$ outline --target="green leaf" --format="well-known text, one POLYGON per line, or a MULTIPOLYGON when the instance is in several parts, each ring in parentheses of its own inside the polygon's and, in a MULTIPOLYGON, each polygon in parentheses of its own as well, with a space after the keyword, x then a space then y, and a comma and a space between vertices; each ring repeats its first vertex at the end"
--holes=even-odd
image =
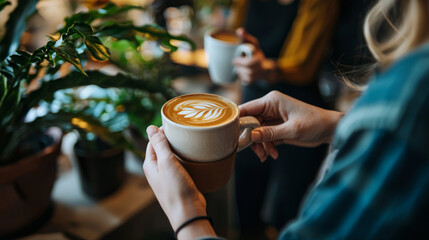
POLYGON ((50 113, 42 117, 38 117, 34 121, 27 123, 22 123, 20 126, 16 126, 15 131, 10 136, 9 140, 0 152, 0 160, 3 160, 0 164, 4 164, 11 160, 10 157, 13 152, 18 146, 28 135, 30 133, 36 130, 42 129, 46 129, 53 126, 59 127, 65 131, 70 131, 74 129, 80 129, 88 132, 92 132, 105 141, 121 148, 130 150, 138 155, 143 156, 124 136, 122 132, 116 132, 112 131, 101 123, 98 119, 94 118, 82 113, 76 112, 67 112, 61 111, 57 113, 50 113))
POLYGON ((4 75, 0 75, 0 109, 1 109, 3 102, 8 92, 7 79, 4 75))
MULTIPOLYGON (((74 128, 77 128, 89 132, 93 133, 99 137, 104 141, 120 148, 127 149, 132 151, 138 155, 142 156, 143 154, 138 151, 124 136, 122 131, 118 132, 111 131, 109 128, 103 125, 96 119, 84 114, 74 113, 70 113, 67 115, 71 118, 71 122, 74 128)), ((60 113, 61 115, 65 115, 65 113, 60 113)))
POLYGON ((136 42, 137 42, 139 46, 143 44, 146 39, 144 37, 137 35, 135 35, 136 42))
POLYGON ((77 68, 80 72, 86 76, 87 76, 81 65, 80 58, 79 60, 78 53, 72 44, 68 43, 65 44, 60 46, 61 47, 55 48, 54 47, 55 52, 60 56, 66 61, 70 63, 77 68))
POLYGON ((81 37, 85 37, 90 36, 94 34, 94 32, 93 28, 89 24, 82 22, 76 22, 69 28, 69 32, 72 29, 79 33, 80 36, 81 34, 81 37))
POLYGON ((17 51, 17 54, 11 55, 10 57, 10 61, 15 63, 20 66, 24 66, 29 63, 30 57, 31 59, 31 54, 27 52, 23 51, 17 51))
POLYGON ((96 31, 97 36, 102 37, 113 37, 119 39, 123 39, 134 40, 135 32, 135 31, 132 24, 116 23, 116 22, 112 24, 106 24, 96 28, 95 33, 96 31))
POLYGON ((39 0, 20 0, 18 5, 10 15, 5 27, 7 32, 0 43, 0 61, 3 61, 7 57, 13 53, 18 47, 21 37, 22 33, 26 30, 26 20, 30 15, 36 11, 36 5, 39 0))
POLYGON ((119 39, 126 39, 136 41, 141 41, 141 38, 152 40, 157 40, 167 44, 170 49, 174 50, 178 48, 175 46, 171 45, 170 40, 176 40, 186 42, 195 50, 195 43, 187 37, 183 35, 176 36, 170 34, 164 29, 156 25, 146 25, 137 27, 131 24, 114 24, 112 25, 104 26, 100 28, 96 29, 96 34, 100 36, 112 36, 119 39), (135 37, 136 33, 141 35, 140 39, 135 37))
POLYGON ((171 44, 169 39, 162 39, 161 41, 161 45, 169 50, 167 51, 169 52, 173 52, 177 50, 179 48, 171 44))
POLYGON ((16 108, 17 115, 21 114, 21 116, 26 114, 29 110, 43 100, 49 102, 53 99, 53 94, 58 90, 82 86, 95 85, 104 88, 125 88, 132 89, 154 93, 160 93, 167 99, 173 97, 172 90, 151 79, 147 79, 141 78, 137 79, 120 73, 114 76, 107 75, 98 71, 86 71, 88 78, 77 72, 72 72, 62 78, 55 80, 43 82, 40 87, 29 94, 23 99, 20 108, 16 108))
POLYGON ((90 37, 86 37, 84 42, 88 49, 95 58, 102 61, 104 60, 108 60, 110 57, 109 49, 104 46, 99 38, 95 36, 88 36, 90 37))
POLYGON ((128 6, 119 7, 116 5, 112 3, 108 3, 108 4, 103 7, 104 8, 93 10, 91 10, 87 12, 82 12, 74 14, 72 16, 65 18, 65 26, 61 29, 58 31, 61 33, 65 33, 69 27, 73 25, 76 22, 81 22, 89 24, 91 24, 94 20, 113 16, 119 14, 119 13, 128 11, 132 9, 137 9, 144 10, 144 8, 138 6, 134 6, 126 5, 128 6))
POLYGON ((12 114, 19 108, 18 105, 21 99, 21 93, 19 90, 20 86, 16 86, 11 89, 9 89, 9 93, 5 96, 3 100, 3 104, 0 107, 0 116, 3 116, 0 120, 0 126, 4 127, 4 126, 8 125, 9 122, 15 119, 19 119, 20 117, 21 116, 17 115, 12 114))

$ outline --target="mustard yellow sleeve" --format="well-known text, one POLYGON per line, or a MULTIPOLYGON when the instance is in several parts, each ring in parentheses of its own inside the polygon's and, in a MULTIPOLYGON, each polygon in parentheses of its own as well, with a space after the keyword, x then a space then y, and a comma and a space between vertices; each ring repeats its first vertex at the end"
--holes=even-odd
POLYGON ((232 29, 236 29, 243 26, 246 17, 248 5, 249 0, 234 0, 232 3, 231 9, 230 11, 230 15, 228 19, 228 26, 232 29))
POLYGON ((315 77, 319 69, 334 31, 336 25, 339 12, 339 0, 301 0, 296 18, 288 35, 279 57, 277 61, 277 65, 284 79, 288 82, 299 85, 304 85, 310 83, 315 77))

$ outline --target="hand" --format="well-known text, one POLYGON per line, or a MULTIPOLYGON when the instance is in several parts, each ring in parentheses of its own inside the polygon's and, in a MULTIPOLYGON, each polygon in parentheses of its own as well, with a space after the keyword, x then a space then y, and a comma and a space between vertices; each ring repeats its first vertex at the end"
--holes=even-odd
POLYGON ((263 97, 246 103, 240 106, 240 116, 255 116, 260 121, 262 126, 253 130, 251 136, 253 142, 252 149, 259 158, 264 162, 267 157, 267 153, 275 159, 278 157, 278 153, 274 146, 283 143, 300 146, 311 147, 317 146, 323 143, 329 143, 334 133, 337 124, 343 115, 342 113, 323 109, 310 105, 288 96, 277 91, 273 91, 263 97))
POLYGON ((258 80, 263 79, 269 82, 269 83, 273 83, 278 80, 276 62, 270 59, 267 59, 261 49, 260 49, 258 40, 253 36, 246 32, 244 28, 240 28, 236 30, 236 35, 244 41, 254 45, 254 50, 251 57, 238 57, 234 59, 233 64, 235 65, 238 77, 243 83, 248 84, 252 84, 258 80))
MULTIPOLYGON (((169 144, 162 129, 159 129, 154 126, 149 126, 147 130, 149 141, 146 151, 146 158, 144 162, 143 167, 146 177, 158 200, 162 208, 166 214, 174 231, 187 220, 196 216, 206 216, 206 201, 202 194, 199 192, 190 176, 183 167, 170 149, 169 144)), ((179 232, 179 238, 185 239, 189 239, 201 236, 216 236, 208 221, 202 220, 193 223, 187 226, 179 232)))

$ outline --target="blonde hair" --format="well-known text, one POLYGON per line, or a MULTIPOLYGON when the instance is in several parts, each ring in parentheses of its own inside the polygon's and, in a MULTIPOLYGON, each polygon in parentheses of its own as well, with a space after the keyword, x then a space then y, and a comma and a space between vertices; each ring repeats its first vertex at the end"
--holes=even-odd
POLYGON ((346 85, 350 90, 354 90, 360 92, 366 89, 368 81, 374 70, 380 67, 384 68, 408 53, 425 42, 429 40, 429 0, 379 0, 371 9, 366 16, 363 28, 364 36, 369 50, 372 54, 376 61, 375 63, 369 63, 358 67, 340 75, 346 85))
POLYGON ((429 39, 428 29, 429 29, 429 0, 380 0, 369 12, 366 17, 364 25, 364 35, 370 51, 381 67, 385 67, 422 44, 429 39))

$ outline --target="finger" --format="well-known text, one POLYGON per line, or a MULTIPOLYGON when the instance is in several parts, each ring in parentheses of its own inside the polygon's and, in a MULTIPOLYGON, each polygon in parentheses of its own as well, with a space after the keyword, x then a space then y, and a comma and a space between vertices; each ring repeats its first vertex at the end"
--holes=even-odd
POLYGON ((241 69, 241 67, 239 68, 237 68, 237 74, 239 79, 244 82, 248 84, 250 84, 252 81, 251 77, 250 79, 250 74, 247 73, 246 70, 241 69))
POLYGON ((278 140, 271 142, 276 146, 283 144, 284 144, 286 143, 282 140, 278 140))
POLYGON ((252 44, 259 48, 259 43, 258 39, 254 36, 250 34, 243 28, 238 28, 236 31, 236 35, 240 38, 241 38, 243 42, 247 42, 252 44))
POLYGON ((255 143, 251 145, 251 148, 256 155, 257 155, 261 162, 263 162, 267 159, 267 155, 263 146, 261 143, 255 143))
POLYGON ((252 141, 257 143, 262 142, 271 142, 279 140, 288 139, 290 135, 286 126, 286 124, 279 124, 281 125, 265 126, 259 127, 254 129, 251 134, 251 137, 252 141))
POLYGON ((261 67, 261 62, 260 58, 254 57, 236 57, 235 59, 234 57, 233 64, 237 67, 244 67, 248 68, 252 70, 260 69, 261 67))
POLYGON ((240 116, 257 116, 264 112, 266 105, 266 103, 263 98, 258 98, 260 99, 256 99, 243 104, 239 106, 240 116))
POLYGON ((173 158, 173 153, 171 152, 169 144, 165 135, 163 131, 154 126, 150 126, 147 128, 147 132, 150 141, 156 154, 158 162, 158 164, 163 164, 164 161, 169 161, 173 158))
POLYGON ((238 78, 244 85, 249 85, 253 83, 249 77, 246 75, 240 74, 239 73, 238 78))
POLYGON ((279 154, 278 153, 277 149, 275 148, 274 143, 270 142, 264 142, 263 145, 265 149, 265 150, 268 154, 270 156, 274 159, 277 159, 279 154))
POLYGON ((146 155, 145 160, 143 164, 143 169, 145 174, 148 179, 152 179, 153 174, 157 172, 158 170, 157 164, 157 160, 155 152, 150 142, 147 145, 146 151, 146 155))
POLYGON ((252 71, 252 70, 246 67, 239 66, 235 68, 237 69, 236 70, 237 74, 243 74, 250 75, 252 71))
POLYGON ((314 142, 305 142, 298 140, 297 140, 284 139, 275 141, 271 142, 276 146, 278 145, 285 144, 294 145, 304 147, 316 147, 320 145, 322 143, 314 142))

